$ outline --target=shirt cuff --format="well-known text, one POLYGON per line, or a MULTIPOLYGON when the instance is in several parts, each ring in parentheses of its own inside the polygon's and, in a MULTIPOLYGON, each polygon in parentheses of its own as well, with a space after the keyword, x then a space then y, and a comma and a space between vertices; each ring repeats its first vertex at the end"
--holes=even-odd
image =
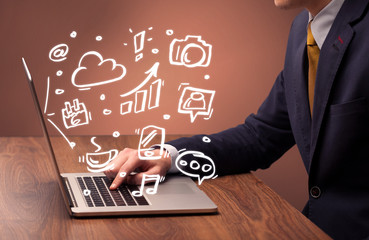
MULTIPOLYGON (((168 169, 168 173, 173 174, 179 173, 179 171, 176 166, 175 163, 176 160, 179 155, 179 153, 177 149, 173 146, 168 144, 163 144, 163 148, 167 151, 168 151, 170 156, 171 156, 171 166, 169 170, 168 169)), ((151 147, 155 148, 160 148, 160 145, 158 144, 156 144, 151 147)))

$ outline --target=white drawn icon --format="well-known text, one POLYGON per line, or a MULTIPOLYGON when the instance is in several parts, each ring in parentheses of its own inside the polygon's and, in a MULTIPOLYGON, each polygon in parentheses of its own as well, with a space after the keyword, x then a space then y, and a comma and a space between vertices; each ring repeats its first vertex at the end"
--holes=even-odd
POLYGON ((124 115, 132 112, 132 110, 136 113, 144 112, 147 109, 151 109, 159 107, 161 89, 165 82, 161 79, 158 79, 152 82, 149 87, 147 85, 145 90, 144 87, 154 76, 156 79, 159 63, 160 62, 156 62, 149 70, 144 73, 148 75, 147 76, 144 81, 140 83, 137 87, 124 94, 120 95, 122 97, 127 97, 134 94, 134 100, 129 100, 125 102, 120 104, 120 115, 124 115))
POLYGON ((109 163, 116 157, 118 153, 118 149, 112 149, 112 150, 101 152, 90 153, 86 153, 86 161, 88 165, 87 169, 91 172, 102 172, 106 170, 112 166, 108 166, 109 163))
POLYGON ((76 31, 72 31, 70 35, 71 38, 76 38, 77 36, 77 32, 76 31))
POLYGON ((73 73, 71 79, 72 84, 82 90, 90 89, 92 87, 111 83, 117 81, 121 80, 126 74, 126 70, 125 66, 116 63, 115 59, 106 59, 104 60, 101 54, 95 51, 89 51, 82 56, 79 62, 78 67, 73 73), (107 78, 108 79, 102 79, 101 75, 107 78), (91 78, 91 73, 95 77, 91 78), (91 80, 96 78, 99 80, 91 80))
POLYGON ((72 150, 76 145, 76 143, 75 142, 71 142, 66 136, 54 122, 49 119, 47 119, 55 128, 64 138, 68 143, 72 150))
POLYGON ((92 191, 88 189, 84 189, 83 191, 83 195, 86 196, 90 196, 91 192, 92 191))
POLYGON ((152 195, 157 193, 157 191, 159 183, 160 182, 164 181, 165 177, 161 177, 159 174, 151 175, 143 174, 142 182, 141 183, 140 190, 138 191, 132 191, 132 195, 136 197, 141 197, 143 194, 145 183, 149 183, 155 181, 155 183, 153 187, 146 187, 146 193, 152 195))
POLYGON ((88 171, 93 172, 102 172, 106 170, 114 167, 114 165, 109 165, 109 164, 118 154, 118 150, 116 149, 112 149, 107 151, 99 152, 101 150, 101 146, 96 143, 95 141, 96 137, 92 137, 90 141, 93 145, 97 147, 97 150, 94 152, 86 153, 86 155, 81 157, 79 157, 79 162, 85 162, 86 159, 86 161, 88 166, 87 167, 88 171))
POLYGON ((187 86, 183 90, 179 102, 178 108, 178 112, 185 114, 190 114, 191 119, 191 123, 193 123, 198 115, 203 115, 209 118, 211 117, 213 109, 212 104, 214 98, 215 92, 214 90, 208 90, 197 88, 187 86))
POLYGON ((136 57, 135 60, 136 62, 143 58, 143 53, 140 53, 143 50, 144 46, 145 35, 145 31, 142 31, 134 36, 134 44, 135 52, 136 54, 139 53, 136 57))
POLYGON ((65 108, 62 109, 62 115, 65 128, 69 129, 70 128, 79 126, 89 124, 89 120, 91 120, 91 117, 90 112, 88 112, 84 103, 80 103, 78 99, 73 99, 73 104, 69 102, 65 102, 65 108))
POLYGON ((130 113, 131 113, 132 109, 132 103, 133 105, 132 101, 127 101, 129 102, 125 102, 120 105, 120 114, 123 115, 130 113))
POLYGON ((198 36, 188 35, 184 40, 176 39, 173 40, 170 45, 169 60, 172 65, 182 65, 190 68, 197 67, 208 67, 210 63, 211 59, 212 51, 212 45, 208 44, 198 36))
POLYGON ((209 157, 200 152, 196 151, 185 151, 179 155, 176 159, 175 164, 179 171, 186 175, 190 177, 198 177, 198 183, 200 186, 204 179, 216 178, 217 176, 214 177, 215 173, 215 166, 213 160, 209 157))
POLYGON ((55 62, 60 62, 66 60, 66 56, 68 53, 69 49, 68 45, 64 44, 60 44, 55 46, 50 50, 49 55, 49 59, 55 62))
POLYGON ((164 152, 165 133, 165 129, 153 125, 149 125, 142 129, 140 137, 140 140, 138 148, 139 159, 142 160, 155 160, 160 159, 163 155, 165 151, 164 152), (158 144, 159 154, 160 155, 155 155, 153 150, 154 150, 151 146, 155 144, 158 144))

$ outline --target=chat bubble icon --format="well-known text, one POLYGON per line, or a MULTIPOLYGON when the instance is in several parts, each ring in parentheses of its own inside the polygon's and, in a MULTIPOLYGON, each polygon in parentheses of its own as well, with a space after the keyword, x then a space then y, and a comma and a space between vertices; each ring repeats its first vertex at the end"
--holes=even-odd
POLYGON ((182 92, 179 102, 178 109, 178 113, 189 114, 191 118, 191 123, 193 123, 198 115, 202 115, 206 116, 210 118, 212 111, 212 103, 214 98, 215 92, 214 90, 207 90, 198 88, 190 87, 185 87, 182 92))
POLYGON ((190 177, 196 177, 200 186, 204 179, 212 179, 215 174, 215 165, 212 159, 201 152, 195 151, 185 151, 179 155, 176 159, 175 163, 178 170, 184 174, 190 177))

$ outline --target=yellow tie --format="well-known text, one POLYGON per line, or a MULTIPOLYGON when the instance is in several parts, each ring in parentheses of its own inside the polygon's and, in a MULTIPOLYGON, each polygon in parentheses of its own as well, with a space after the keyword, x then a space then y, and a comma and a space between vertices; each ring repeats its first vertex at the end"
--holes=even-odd
POLYGON ((319 58, 320 50, 316 43, 311 30, 311 22, 310 22, 308 27, 307 40, 307 51, 309 63, 308 82, 308 88, 309 102, 311 115, 312 117, 313 107, 314 97, 315 83, 316 79, 317 69, 319 58))

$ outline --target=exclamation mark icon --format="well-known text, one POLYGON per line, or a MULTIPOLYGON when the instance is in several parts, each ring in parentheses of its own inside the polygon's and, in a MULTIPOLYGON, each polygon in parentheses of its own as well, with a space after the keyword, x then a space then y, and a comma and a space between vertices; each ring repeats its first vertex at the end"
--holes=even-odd
POLYGON ((141 51, 143 50, 144 46, 145 35, 145 31, 142 31, 134 36, 134 44, 135 54, 137 54, 135 58, 135 60, 136 62, 143 58, 143 53, 141 51))

